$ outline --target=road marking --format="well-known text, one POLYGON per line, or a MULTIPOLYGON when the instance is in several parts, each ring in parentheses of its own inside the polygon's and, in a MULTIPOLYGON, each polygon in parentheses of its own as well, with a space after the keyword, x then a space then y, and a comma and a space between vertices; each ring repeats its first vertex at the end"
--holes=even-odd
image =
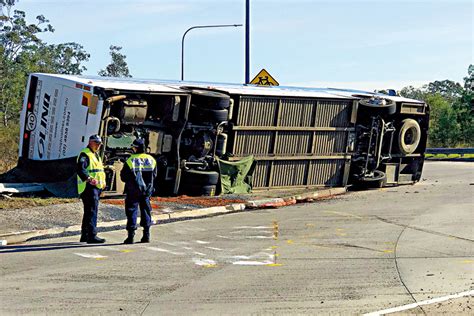
POLYGON ((222 251, 223 249, 215 247, 210 247, 208 246, 204 248, 206 248, 212 250, 218 251, 222 251))
POLYGON ((97 253, 89 254, 91 253, 73 253, 76 255, 86 258, 99 259, 103 259, 108 257, 106 256, 104 256, 97 253))
POLYGON ((274 267, 282 266, 284 264, 276 263, 270 263, 272 264, 268 264, 265 266, 274 267))
POLYGON ((197 265, 200 266, 209 267, 207 268, 214 267, 217 265, 217 262, 211 259, 193 258, 192 257, 192 261, 197 265))
POLYGON ((359 219, 363 219, 363 217, 348 213, 343 212, 331 211, 323 211, 326 213, 330 213, 344 216, 349 217, 353 217, 359 219))
POLYGON ((461 263, 467 264, 474 263, 474 260, 465 260, 461 261, 461 263))
POLYGON ((198 240, 194 241, 199 244, 210 244, 210 242, 198 240))
POLYGON ((243 238, 250 239, 273 239, 273 236, 260 236, 256 235, 258 236, 246 236, 243 238))
POLYGON ((287 240, 287 244, 292 244, 295 242, 292 240, 287 240))
POLYGON ((259 265, 267 265, 274 264, 273 262, 269 261, 237 261, 232 263, 234 265, 252 265, 250 266, 259 265))
POLYGON ((121 253, 128 253, 133 252, 136 250, 127 249, 123 249, 125 250, 120 250, 121 253))
POLYGON ((234 227, 234 229, 270 229, 273 227, 267 226, 237 226, 239 227, 234 227))
POLYGON ((180 252, 176 252, 169 250, 165 249, 156 247, 147 247, 145 248, 153 251, 169 253, 175 255, 183 255, 185 254, 180 252))
POLYGON ((456 294, 446 296, 432 299, 418 302, 401 306, 383 310, 375 312, 364 314, 364 316, 369 316, 382 315, 412 309, 420 306, 425 305, 442 302, 452 299, 460 298, 461 297, 474 295, 474 290, 470 290, 470 291, 461 292, 456 294))
POLYGON ((195 251, 194 254, 202 256, 206 256, 206 254, 199 252, 195 251))

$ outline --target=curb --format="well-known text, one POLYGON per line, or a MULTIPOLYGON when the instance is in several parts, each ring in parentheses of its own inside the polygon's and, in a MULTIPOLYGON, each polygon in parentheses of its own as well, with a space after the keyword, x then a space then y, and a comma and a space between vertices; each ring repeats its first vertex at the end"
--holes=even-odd
MULTIPOLYGON (((210 217, 250 210, 269 208, 276 208, 291 205, 298 203, 308 203, 317 200, 335 196, 343 194, 347 192, 347 188, 332 188, 303 194, 290 196, 282 198, 272 198, 248 201, 245 203, 239 203, 222 206, 211 207, 173 213, 160 214, 152 216, 153 223, 164 223, 210 217)), ((26 231, 22 231, 5 234, 0 235, 0 247, 9 244, 16 244, 28 241, 33 238, 49 236, 73 235, 81 232, 81 225, 75 225, 67 227, 58 227, 41 230, 26 231)), ((101 230, 113 230, 120 229, 126 226, 126 220, 113 221, 98 223, 97 227, 101 230)))

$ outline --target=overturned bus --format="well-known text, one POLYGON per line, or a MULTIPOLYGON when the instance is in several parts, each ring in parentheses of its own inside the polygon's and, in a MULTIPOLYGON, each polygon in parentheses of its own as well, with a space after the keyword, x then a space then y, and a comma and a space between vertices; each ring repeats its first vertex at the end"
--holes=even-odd
POLYGON ((251 155, 255 160, 251 169, 253 188, 281 188, 290 187, 345 186, 349 184, 390 185, 413 183, 420 180, 426 147, 429 113, 429 109, 424 102, 391 95, 352 90, 283 87, 154 80, 146 80, 46 74, 30 74, 21 115, 21 137, 19 151, 19 166, 35 177, 36 181, 60 181, 74 177, 76 156, 87 144, 90 134, 99 134, 105 139, 101 150, 107 177, 107 191, 121 193, 124 187, 119 175, 126 158, 131 154, 130 145, 136 137, 145 139, 148 153, 155 157, 159 165, 159 175, 157 179, 158 194, 212 195, 220 192, 221 171, 218 161, 238 161, 251 155))

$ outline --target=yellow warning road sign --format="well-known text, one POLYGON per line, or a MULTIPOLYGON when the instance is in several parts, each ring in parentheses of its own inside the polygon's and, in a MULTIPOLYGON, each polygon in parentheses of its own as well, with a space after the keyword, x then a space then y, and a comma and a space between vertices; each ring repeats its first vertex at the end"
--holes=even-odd
POLYGON ((280 84, 264 69, 262 69, 254 78, 250 83, 253 84, 267 86, 277 86, 280 84))

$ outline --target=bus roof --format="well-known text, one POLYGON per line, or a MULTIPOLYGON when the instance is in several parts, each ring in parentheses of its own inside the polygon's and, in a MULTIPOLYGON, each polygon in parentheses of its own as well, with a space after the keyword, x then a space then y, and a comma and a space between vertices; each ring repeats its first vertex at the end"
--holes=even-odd
POLYGON ((369 97, 374 95, 400 102, 413 102, 420 103, 420 101, 397 96, 389 96, 385 94, 378 93, 359 90, 328 88, 317 88, 282 86, 261 86, 250 84, 220 83, 208 82, 185 81, 169 80, 123 78, 92 76, 35 73, 31 75, 57 78, 106 89, 119 89, 168 93, 188 93, 190 89, 197 88, 223 91, 229 94, 244 95, 286 96, 297 97, 320 98, 343 99, 354 99, 363 96, 369 97))

